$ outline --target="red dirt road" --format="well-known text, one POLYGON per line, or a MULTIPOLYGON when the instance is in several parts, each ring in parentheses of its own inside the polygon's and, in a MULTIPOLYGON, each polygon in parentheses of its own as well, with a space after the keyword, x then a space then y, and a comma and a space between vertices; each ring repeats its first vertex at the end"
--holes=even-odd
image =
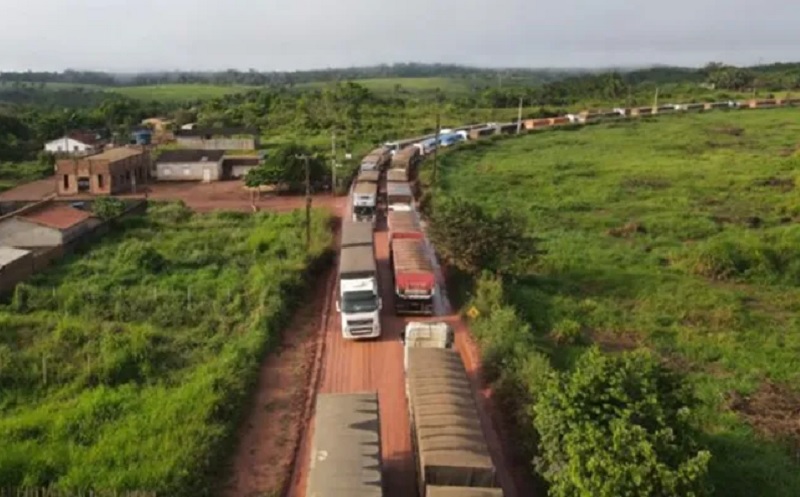
MULTIPOLYGON (((384 221, 374 235, 381 290, 384 306, 382 313, 382 337, 373 341, 350 341, 342 338, 340 318, 333 308, 327 327, 321 331, 324 335, 324 344, 319 393, 349 393, 367 391, 377 391, 379 395, 381 422, 382 448, 386 497, 411 497, 417 495, 414 465, 411 449, 410 429, 404 387, 403 355, 399 335, 408 321, 426 319, 417 317, 399 317, 394 314, 390 267, 388 257, 388 240, 384 221)), ((446 297, 441 290, 446 288, 440 270, 438 276, 439 297, 435 307, 439 317, 427 319, 448 320, 456 331, 457 345, 471 378, 476 395, 479 413, 492 457, 498 469, 498 477, 507 497, 527 497, 535 494, 523 480, 514 477, 504 461, 509 459, 497 431, 493 428, 497 415, 490 415, 493 406, 484 395, 479 374, 479 357, 465 325, 457 315, 453 315, 446 297)), ((312 423, 306 431, 294 470, 288 495, 292 497, 304 497, 310 452, 312 423)))
MULTIPOLYGON (((252 212, 252 202, 250 192, 244 189, 244 183, 240 179, 207 183, 193 182, 160 182, 147 185, 140 185, 136 194, 120 194, 120 198, 147 198, 152 200, 169 201, 181 200, 197 212, 208 212, 216 210, 224 210, 246 212, 252 212)), ((20 185, 12 189, 0 193, 0 201, 38 201, 55 194, 55 179, 52 177, 20 185)), ((288 211, 305 207, 305 197, 301 195, 277 195, 262 193, 254 202, 259 210, 279 211, 288 211)), ((342 205, 342 197, 335 197, 324 193, 312 195, 312 207, 322 207, 334 211, 342 205)), ((94 198, 85 194, 59 198, 79 201, 94 198)))

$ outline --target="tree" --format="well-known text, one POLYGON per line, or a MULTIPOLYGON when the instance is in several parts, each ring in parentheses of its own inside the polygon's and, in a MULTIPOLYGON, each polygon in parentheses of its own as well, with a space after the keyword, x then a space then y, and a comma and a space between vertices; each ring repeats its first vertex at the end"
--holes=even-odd
POLYGON ((107 220, 121 215, 125 210, 125 204, 122 200, 112 197, 99 197, 93 202, 92 209, 95 215, 104 220, 107 220))
POLYGON ((430 235, 433 242, 441 254, 449 263, 470 274, 477 275, 484 269, 501 274, 513 274, 527 271, 538 253, 535 248, 536 241, 527 231, 525 220, 508 209, 504 209, 492 214, 479 204, 459 198, 453 198, 434 205, 430 235))
POLYGON ((628 353, 620 355, 605 355, 595 348, 583 356, 572 373, 552 373, 542 389, 534 411, 536 428, 540 435, 540 456, 536 461, 537 469, 550 484, 550 495, 557 497, 579 496, 604 497, 628 496, 633 497, 698 497, 708 495, 710 491, 705 479, 711 454, 705 450, 700 450, 696 442, 697 432, 692 421, 692 410, 698 403, 681 376, 666 369, 646 353, 628 353))
POLYGON ((304 189, 305 179, 305 161, 298 155, 309 155, 310 180, 313 184, 324 180, 328 172, 325 162, 320 156, 304 146, 292 143, 280 147, 271 152, 264 164, 250 171, 245 178, 245 185, 252 187, 263 185, 286 185, 290 191, 299 191, 304 189))

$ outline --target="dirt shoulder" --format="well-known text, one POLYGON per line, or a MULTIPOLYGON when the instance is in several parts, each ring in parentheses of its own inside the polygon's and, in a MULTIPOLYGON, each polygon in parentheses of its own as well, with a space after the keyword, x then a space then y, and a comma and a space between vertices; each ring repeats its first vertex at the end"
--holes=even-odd
POLYGON ((262 363, 257 386, 250 409, 238 433, 239 442, 231 464, 230 478, 220 495, 228 497, 246 497, 277 496, 282 494, 289 481, 301 437, 306 428, 309 390, 319 358, 320 330, 328 313, 335 271, 330 268, 317 280, 325 284, 318 284, 310 294, 311 300, 297 311, 291 323, 283 333, 283 342, 278 350, 269 354, 262 363))

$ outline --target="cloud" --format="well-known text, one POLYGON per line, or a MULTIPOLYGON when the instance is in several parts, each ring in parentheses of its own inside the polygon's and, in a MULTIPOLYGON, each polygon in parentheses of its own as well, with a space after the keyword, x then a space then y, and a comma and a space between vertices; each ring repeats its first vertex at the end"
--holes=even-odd
POLYGON ((122 71, 176 69, 228 69, 289 70, 414 61, 459 63, 494 67, 511 66, 539 67, 600 66, 662 63, 700 65, 712 59, 741 64, 793 59, 800 40, 800 11, 788 0, 760 0, 756 9, 750 0, 674 0, 664 3, 641 2, 635 6, 633 0, 561 0, 406 0, 402 2, 381 2, 373 0, 169 0, 28 0, 6 4, 0 20, 0 70, 61 70, 68 68, 122 71))

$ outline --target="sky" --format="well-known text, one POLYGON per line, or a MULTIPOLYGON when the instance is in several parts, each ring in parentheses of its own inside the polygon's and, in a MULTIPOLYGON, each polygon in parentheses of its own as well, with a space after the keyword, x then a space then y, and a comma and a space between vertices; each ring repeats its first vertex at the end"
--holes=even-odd
POLYGON ((241 70, 278 71, 360 66, 399 62, 452 63, 485 67, 615 67, 661 64, 700 66, 712 60, 739 65, 800 60, 800 11, 795 0, 503 0, 127 0, 26 0, 5 2, 0 11, 0 71, 80 69, 125 72, 156 70, 241 70))

